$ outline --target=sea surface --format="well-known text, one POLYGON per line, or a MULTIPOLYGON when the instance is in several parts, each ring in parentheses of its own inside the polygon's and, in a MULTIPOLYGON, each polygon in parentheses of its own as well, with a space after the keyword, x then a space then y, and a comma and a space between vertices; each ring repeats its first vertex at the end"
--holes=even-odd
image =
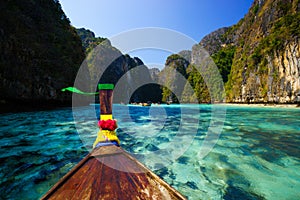
MULTIPOLYGON (((244 199, 296 200, 300 198, 300 108, 279 108, 236 106, 192 105, 154 105, 150 107, 119 105, 114 105, 114 116, 118 121, 118 134, 123 148, 143 163, 189 199, 211 199, 215 200, 244 199)), ((75 109, 69 108, 47 111, 0 114, 0 199, 38 199, 65 174, 81 160, 91 149, 98 130, 97 123, 99 105, 92 105, 75 109)))

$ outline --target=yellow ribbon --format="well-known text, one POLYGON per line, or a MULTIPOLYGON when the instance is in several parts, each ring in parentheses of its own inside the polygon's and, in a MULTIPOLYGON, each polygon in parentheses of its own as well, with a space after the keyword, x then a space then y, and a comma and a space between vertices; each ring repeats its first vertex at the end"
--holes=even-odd
POLYGON ((120 143, 120 142, 117 136, 115 131, 105 130, 99 130, 99 133, 98 131, 97 137, 93 145, 93 147, 94 149, 96 145, 100 142, 117 141, 119 145, 120 143))

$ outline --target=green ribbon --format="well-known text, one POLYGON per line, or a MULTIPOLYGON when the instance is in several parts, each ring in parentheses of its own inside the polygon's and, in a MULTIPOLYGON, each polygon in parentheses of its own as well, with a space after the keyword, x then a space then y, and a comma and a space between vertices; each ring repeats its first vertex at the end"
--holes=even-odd
POLYGON ((98 89, 101 90, 113 90, 114 89, 114 85, 112 84, 98 84, 98 89))
POLYGON ((75 93, 85 95, 96 95, 100 93, 98 92, 93 93, 91 92, 84 92, 74 87, 66 87, 68 88, 64 88, 60 90, 64 92, 67 91, 75 93))

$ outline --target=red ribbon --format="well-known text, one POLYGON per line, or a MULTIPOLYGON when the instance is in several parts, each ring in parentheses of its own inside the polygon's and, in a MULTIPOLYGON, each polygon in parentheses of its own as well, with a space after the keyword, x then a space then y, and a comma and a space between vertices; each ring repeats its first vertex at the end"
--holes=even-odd
POLYGON ((107 120, 100 120, 98 121, 98 125, 101 129, 106 130, 108 130, 112 131, 116 129, 117 127, 117 125, 116 120, 109 119, 107 120))

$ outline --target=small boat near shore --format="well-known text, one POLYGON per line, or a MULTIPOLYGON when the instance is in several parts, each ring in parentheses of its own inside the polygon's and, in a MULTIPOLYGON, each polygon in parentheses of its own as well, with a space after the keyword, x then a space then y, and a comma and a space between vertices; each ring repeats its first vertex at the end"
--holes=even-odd
POLYGON ((152 104, 152 102, 150 101, 146 102, 136 103, 131 103, 130 105, 144 106, 151 106, 152 104))

